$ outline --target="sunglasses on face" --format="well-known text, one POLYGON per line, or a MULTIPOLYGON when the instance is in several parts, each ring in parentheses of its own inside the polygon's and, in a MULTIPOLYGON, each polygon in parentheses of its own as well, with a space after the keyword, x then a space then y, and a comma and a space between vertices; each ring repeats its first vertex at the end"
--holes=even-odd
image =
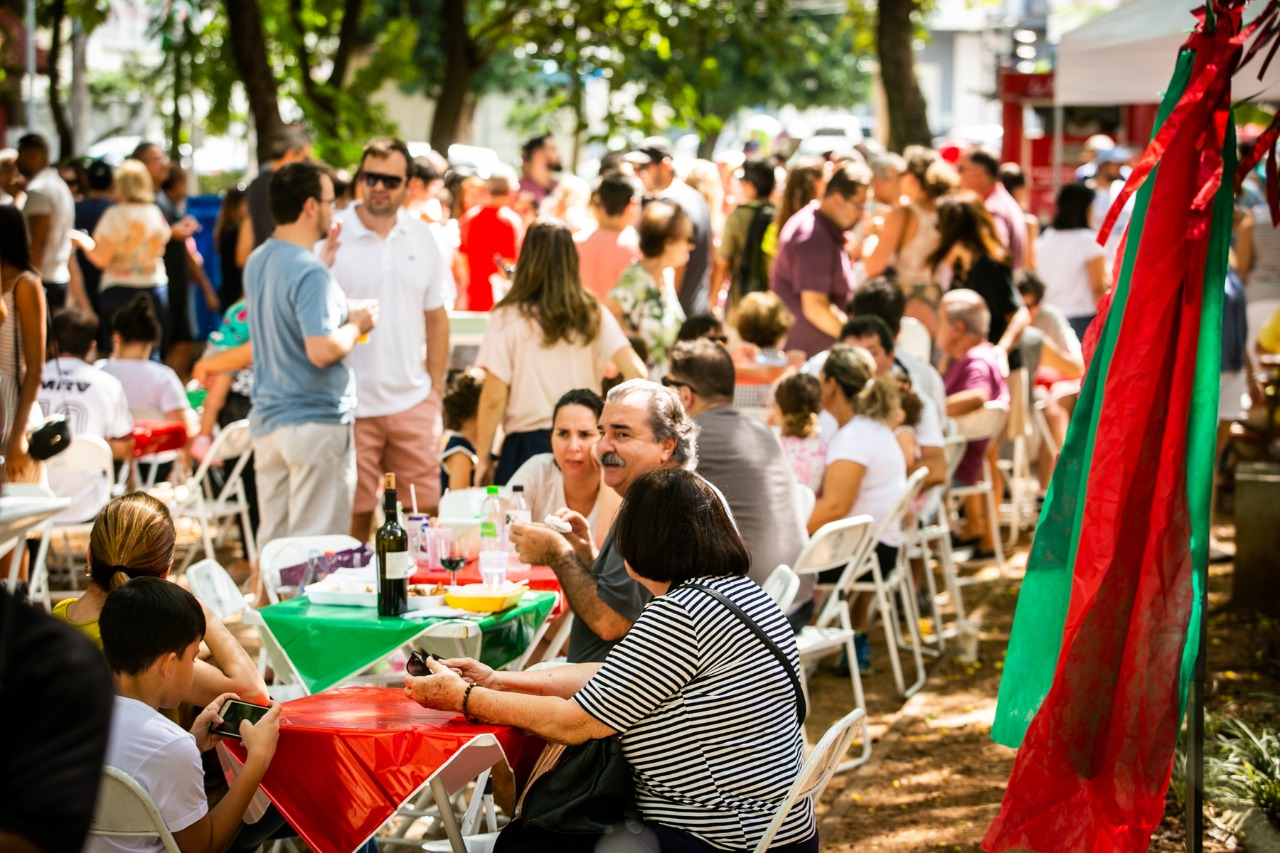
POLYGON ((362 180, 367 187, 372 188, 380 184, 389 190, 397 190, 404 182, 405 178, 401 176, 390 175, 372 172, 362 172, 362 180))
POLYGON ((413 677, 423 677, 432 674, 424 658, 428 657, 442 663, 443 658, 433 653, 425 655, 418 650, 414 650, 411 654, 406 662, 406 672, 413 677))

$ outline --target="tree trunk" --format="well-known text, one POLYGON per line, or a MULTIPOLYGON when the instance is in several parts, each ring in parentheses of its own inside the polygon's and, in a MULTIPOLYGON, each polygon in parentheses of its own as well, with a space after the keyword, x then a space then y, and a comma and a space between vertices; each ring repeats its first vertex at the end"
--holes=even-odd
POLYGON ((48 55, 49 99, 52 115, 59 138, 59 149, 58 162, 74 155, 76 147, 75 130, 68 119, 65 107, 61 95, 61 86, 60 65, 63 40, 62 32, 66 9, 66 0, 55 0, 51 8, 50 17, 51 40, 48 55))
POLYGON ((279 109, 276 81, 268 60, 267 46, 262 26, 261 12, 257 0, 223 0, 232 37, 233 52, 240 78, 243 82, 253 117, 257 144, 257 159, 260 165, 270 162, 273 138, 284 126, 279 109))
POLYGON ((431 127, 430 142, 433 149, 445 153, 451 143, 458 141, 466 116, 467 101, 476 74, 489 58, 481 54, 471 36, 466 15, 466 0, 443 0, 443 31, 442 40, 445 50, 444 76, 431 127))
POLYGON ((76 19, 73 23, 71 42, 72 62, 71 95, 70 99, 71 115, 71 125, 76 130, 75 153, 81 153, 91 144, 92 140, 88 130, 90 126, 90 101, 87 81, 86 52, 87 39, 80 21, 76 19))
POLYGON ((881 79, 885 91, 889 123, 887 149, 899 152, 910 144, 931 145, 932 138, 928 125, 925 102, 916 77, 913 43, 917 29, 911 15, 920 8, 918 0, 879 0, 876 22, 876 37, 881 79))

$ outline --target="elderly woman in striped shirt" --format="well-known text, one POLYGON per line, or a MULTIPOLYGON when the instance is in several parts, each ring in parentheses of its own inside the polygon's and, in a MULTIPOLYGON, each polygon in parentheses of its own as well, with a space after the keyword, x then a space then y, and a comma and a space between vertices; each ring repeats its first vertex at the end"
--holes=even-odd
MULTIPOLYGON (((617 734, 633 774, 639 811, 662 851, 749 850, 758 843, 801 766, 803 741, 792 678, 783 665, 798 672, 799 654, 785 617, 769 597, 746 576, 751 557, 717 494, 703 479, 680 468, 646 473, 629 488, 617 518, 616 544, 632 576, 655 595, 628 633, 601 663, 576 664, 531 672, 498 672, 468 658, 429 663, 432 675, 406 678, 406 694, 428 708, 459 711, 480 720, 518 726, 555 742, 573 744, 617 734), (726 605, 693 584, 717 590, 763 630, 777 654, 726 605)), ((597 837, 554 833, 515 821, 505 831, 496 849, 593 851, 597 837)), ((770 850, 803 853, 819 850, 811 801, 794 805, 770 850)))

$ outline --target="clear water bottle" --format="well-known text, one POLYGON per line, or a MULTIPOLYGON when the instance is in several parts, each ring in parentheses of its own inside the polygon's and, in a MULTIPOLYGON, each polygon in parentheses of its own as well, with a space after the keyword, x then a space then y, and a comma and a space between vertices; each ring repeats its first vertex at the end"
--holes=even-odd
POLYGON ((512 496, 508 499, 505 514, 506 532, 508 536, 504 536, 504 543, 508 552, 515 553, 515 547, 508 539, 512 524, 527 524, 531 522, 531 512, 524 494, 524 486, 515 484, 512 488, 512 496))
POLYGON ((500 551, 504 550, 503 542, 505 530, 505 508, 499 492, 499 487, 491 485, 486 488, 486 496, 480 507, 480 551, 500 551))

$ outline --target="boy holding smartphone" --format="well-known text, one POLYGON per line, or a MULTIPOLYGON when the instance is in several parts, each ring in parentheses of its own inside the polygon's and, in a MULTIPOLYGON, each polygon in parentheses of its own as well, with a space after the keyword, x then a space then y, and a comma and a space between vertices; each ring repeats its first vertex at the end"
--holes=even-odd
MULTIPOLYGON (((240 830, 245 812, 274 754, 278 737, 280 706, 275 703, 256 725, 244 720, 239 731, 248 754, 243 770, 221 801, 210 810, 205 795, 200 754, 216 745, 217 738, 211 730, 222 722, 217 713, 228 699, 239 698, 230 693, 220 696, 202 710, 188 733, 159 713, 159 709, 175 707, 190 687, 205 625, 202 608, 193 595, 175 584, 158 578, 138 577, 110 592, 99 619, 104 653, 114 676, 116 697, 105 763, 129 774, 150 794, 183 853, 219 853, 229 847, 240 830)), ((85 851, 161 851, 160 839, 89 837, 85 851)))

